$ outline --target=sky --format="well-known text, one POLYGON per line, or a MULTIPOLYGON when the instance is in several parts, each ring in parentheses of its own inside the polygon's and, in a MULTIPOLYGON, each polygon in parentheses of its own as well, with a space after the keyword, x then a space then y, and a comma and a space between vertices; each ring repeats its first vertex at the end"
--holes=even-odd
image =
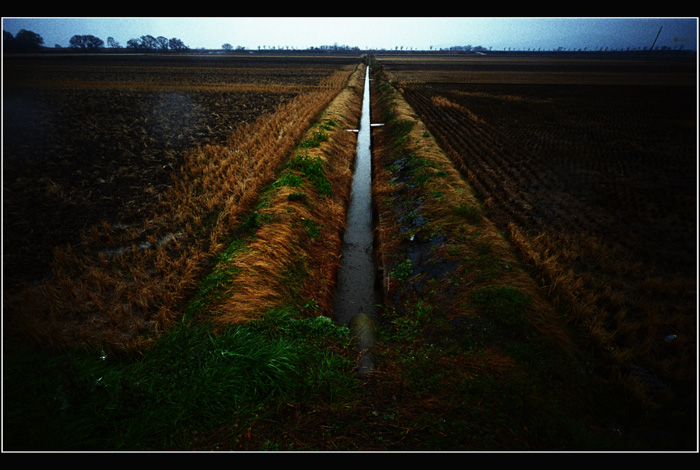
POLYGON ((180 39, 191 49, 205 48, 218 49, 225 43, 250 49, 267 48, 287 48, 304 49, 328 45, 381 49, 407 49, 428 50, 470 45, 496 50, 517 49, 522 50, 567 48, 595 50, 602 48, 649 48, 661 29, 655 48, 664 47, 697 50, 698 17, 675 18, 663 17, 656 18, 546 17, 277 17, 69 17, 3 17, 3 30, 15 35, 22 29, 35 32, 44 39, 44 45, 68 47, 72 35, 93 35, 106 42, 110 36, 125 47, 128 40, 146 35, 180 39))

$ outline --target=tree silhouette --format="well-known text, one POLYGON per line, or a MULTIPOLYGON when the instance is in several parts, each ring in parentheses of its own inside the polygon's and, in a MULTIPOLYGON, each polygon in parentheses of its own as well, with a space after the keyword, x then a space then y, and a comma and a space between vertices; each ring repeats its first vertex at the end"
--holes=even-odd
POLYGON ((104 47, 104 41, 92 35, 73 35, 69 41, 70 47, 78 49, 96 50, 104 47))
POLYGON ((138 38, 133 38, 127 41, 127 48, 145 51, 150 51, 159 50, 163 51, 170 50, 178 51, 187 50, 188 48, 180 39, 174 38, 168 39, 162 36, 157 37, 157 38, 151 35, 145 35, 138 38))
POLYGON ((31 31, 22 29, 13 37, 10 32, 3 31, 3 42, 5 51, 12 52, 32 52, 40 50, 44 43, 44 39, 39 35, 31 31))
POLYGON ((157 48, 163 50, 168 50, 169 46, 169 42, 168 38, 162 36, 158 36, 156 39, 157 48))
POLYGON ((180 39, 176 38, 171 38, 169 41, 169 48, 172 50, 180 51, 181 50, 187 50, 188 48, 180 39))
POLYGON ((107 44, 109 48, 121 48, 121 45, 112 37, 108 37, 107 40, 107 44))

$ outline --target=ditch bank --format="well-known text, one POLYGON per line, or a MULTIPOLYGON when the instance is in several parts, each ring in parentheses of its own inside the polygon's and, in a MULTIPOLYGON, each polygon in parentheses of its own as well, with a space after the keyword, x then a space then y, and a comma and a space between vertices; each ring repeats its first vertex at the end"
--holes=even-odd
POLYGON ((291 308, 299 315, 306 317, 324 316, 332 318, 337 275, 352 181, 355 156, 356 135, 345 130, 357 127, 362 105, 361 89, 364 67, 358 66, 346 85, 316 119, 293 151, 276 179, 260 193, 257 204, 244 221, 234 242, 223 253, 211 277, 217 288, 216 296, 209 295, 204 309, 214 322, 224 325, 258 319, 273 310, 291 308))
MULTIPOLYGON (((578 433, 594 448, 617 445, 611 432, 602 431, 612 417, 606 409, 610 391, 598 385, 593 363, 517 256, 509 241, 490 220, 481 202, 396 87, 381 78, 381 66, 374 67, 372 121, 385 124, 372 130, 373 158, 373 198, 377 209, 376 241, 383 299, 376 324, 380 332, 374 351, 383 373, 376 375, 378 383, 385 377, 394 397, 419 391, 425 399, 393 405, 404 415, 426 416, 424 406, 428 401, 432 416, 446 417, 434 426, 441 431, 440 449, 489 448, 571 448, 565 436, 578 433), (475 429, 489 429, 488 437, 479 434, 475 429)), ((430 439, 434 436, 428 432, 423 437, 430 439)))
POLYGON ((376 288, 376 265, 374 257, 374 236, 372 186, 372 164, 370 106, 370 68, 366 67, 365 72, 362 111, 359 128, 347 130, 357 133, 357 144, 352 187, 348 209, 347 222, 345 230, 333 312, 335 321, 350 328, 360 351, 358 362, 358 372, 362 375, 369 373, 375 368, 371 350, 375 342, 376 330, 375 325, 376 307, 379 302, 379 292, 376 288))
POLYGON ((518 313, 523 319, 530 320, 544 333, 560 341, 563 348, 574 348, 559 324, 553 307, 546 299, 541 289, 523 267, 509 242, 490 220, 482 204, 414 111, 391 84, 378 78, 374 90, 373 121, 387 124, 373 129, 373 198, 376 202, 378 218, 376 225, 379 265, 384 302, 383 310, 398 313, 413 310, 416 302, 430 302, 448 319, 471 317, 483 311, 475 300, 480 289, 510 289, 522 293, 523 304, 518 313))

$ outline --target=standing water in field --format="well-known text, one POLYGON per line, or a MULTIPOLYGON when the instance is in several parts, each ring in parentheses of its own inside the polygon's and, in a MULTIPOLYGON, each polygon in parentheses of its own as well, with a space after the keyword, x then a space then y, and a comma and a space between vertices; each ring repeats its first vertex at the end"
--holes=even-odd
POLYGON ((361 119, 358 134, 356 159, 345 233, 334 308, 335 321, 340 324, 350 326, 357 338, 361 350, 371 347, 374 327, 372 318, 377 300, 375 289, 375 268, 373 256, 373 232, 371 186, 371 163, 369 77, 369 67, 367 67, 365 80, 361 119))

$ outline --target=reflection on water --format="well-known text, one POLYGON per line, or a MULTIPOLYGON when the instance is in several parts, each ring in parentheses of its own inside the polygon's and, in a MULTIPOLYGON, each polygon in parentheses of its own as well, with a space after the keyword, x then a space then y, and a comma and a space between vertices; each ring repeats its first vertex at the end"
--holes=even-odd
POLYGON ((361 120, 358 135, 356 160, 341 261, 334 312, 336 322, 347 325, 352 318, 359 314, 371 315, 376 301, 374 285, 375 279, 375 271, 373 259, 373 240, 371 182, 371 160, 369 94, 369 66, 366 71, 361 120))

